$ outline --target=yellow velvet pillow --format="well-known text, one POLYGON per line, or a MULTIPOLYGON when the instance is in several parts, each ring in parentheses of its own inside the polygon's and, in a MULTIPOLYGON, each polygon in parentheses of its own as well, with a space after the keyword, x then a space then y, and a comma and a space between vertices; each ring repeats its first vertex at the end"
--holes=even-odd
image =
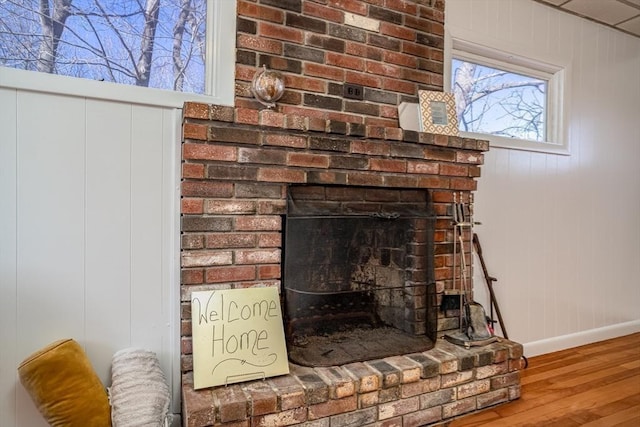
POLYGON ((22 362, 18 368, 19 377, 22 384, 28 392, 39 410, 45 419, 51 426, 82 427, 111 427, 110 406, 107 393, 81 346, 72 339, 65 339, 53 343, 31 355, 22 362))

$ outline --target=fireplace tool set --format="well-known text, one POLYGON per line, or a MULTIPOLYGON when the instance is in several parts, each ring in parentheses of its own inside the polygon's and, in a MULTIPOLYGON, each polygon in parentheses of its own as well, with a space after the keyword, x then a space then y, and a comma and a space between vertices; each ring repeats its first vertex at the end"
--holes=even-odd
MULTIPOLYGON (((488 288, 490 301, 490 315, 488 318, 492 329, 492 325, 496 323, 494 319, 494 310, 497 317, 497 323, 499 323, 501 329, 502 335, 505 339, 509 339, 509 338, 501 312, 498 303, 493 287, 493 282, 498 280, 494 277, 490 276, 485 263, 481 245, 477 234, 473 233, 472 242, 473 240, 473 246, 480 262, 481 267, 483 271, 484 278, 488 288)), ((528 361, 527 357, 523 355, 522 357, 524 364, 524 369, 528 368, 528 361)))
POLYGON ((482 305, 471 299, 471 285, 467 274, 468 270, 465 253, 465 235, 468 236, 468 246, 471 250, 473 246, 472 239, 474 235, 473 230, 474 223, 473 218, 473 198, 471 194, 467 203, 463 202, 462 192, 457 195, 454 192, 453 207, 453 285, 459 296, 459 331, 445 334, 445 339, 455 344, 467 347, 476 346, 483 346, 498 340, 490 327, 491 321, 487 316, 482 305))

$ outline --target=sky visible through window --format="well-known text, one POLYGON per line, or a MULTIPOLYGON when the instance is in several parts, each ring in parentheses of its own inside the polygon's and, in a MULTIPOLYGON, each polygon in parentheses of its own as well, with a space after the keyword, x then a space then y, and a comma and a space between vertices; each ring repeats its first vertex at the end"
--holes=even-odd
POLYGON ((201 94, 205 92, 206 0, 51 0, 44 2, 37 0, 0 0, 0 66, 133 85, 201 94))
POLYGON ((461 131, 474 132, 542 142, 546 140, 546 113, 547 81, 532 77, 453 58, 452 65, 452 91, 455 95, 459 127, 461 131))

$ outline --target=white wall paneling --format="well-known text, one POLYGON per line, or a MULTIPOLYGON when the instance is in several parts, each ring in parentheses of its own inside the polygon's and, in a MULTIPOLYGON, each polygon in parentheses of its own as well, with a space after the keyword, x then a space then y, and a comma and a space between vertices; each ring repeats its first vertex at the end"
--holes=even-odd
POLYGON ((0 205, 0 342, 4 343, 0 347, 0 413, 8 426, 16 426, 16 378, 15 361, 19 358, 16 346, 18 332, 16 327, 17 311, 17 253, 15 249, 17 245, 17 211, 16 207, 17 191, 17 171, 16 167, 17 149, 16 122, 17 118, 16 103, 17 91, 0 87, 0 197, 2 201, 0 205))
POLYGON ((182 111, 176 108, 125 103, 7 88, 0 88, 0 260, 0 410, 2 426, 45 426, 44 422, 18 380, 16 368, 25 357, 53 341, 67 337, 76 339, 83 346, 104 384, 109 385, 111 358, 115 352, 125 347, 142 347, 157 353, 174 394, 173 411, 179 412, 179 374, 177 224, 179 129, 182 111))
MULTIPOLYGON (((528 0, 446 0, 446 29, 450 36, 557 64, 567 64, 568 104, 566 122, 570 154, 564 155, 513 150, 493 147, 486 155, 476 197, 476 218, 483 223, 476 227, 490 272, 498 278, 495 288, 510 337, 524 344, 529 355, 550 351, 640 330, 640 164, 640 39, 528 0)), ((481 274, 474 274, 480 299, 485 292, 481 274)))
POLYGON ((208 39, 207 95, 179 93, 0 67, 0 344, 0 426, 35 427, 45 424, 18 381, 16 367, 27 355, 56 339, 71 337, 81 342, 103 382, 108 385, 112 353, 124 347, 144 347, 157 353, 173 393, 173 412, 180 412, 179 273, 179 184, 181 107, 186 100, 228 105, 234 104, 235 37, 236 0, 213 2, 207 17, 208 39))

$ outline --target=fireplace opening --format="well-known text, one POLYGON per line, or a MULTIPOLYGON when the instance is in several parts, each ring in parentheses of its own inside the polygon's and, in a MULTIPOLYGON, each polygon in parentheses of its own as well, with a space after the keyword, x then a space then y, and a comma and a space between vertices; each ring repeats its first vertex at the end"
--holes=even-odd
POLYGON ((306 366, 331 366, 429 350, 433 347, 436 337, 435 283, 433 273, 433 243, 434 217, 430 205, 429 193, 425 190, 330 186, 290 186, 289 190, 287 212, 285 219, 283 254, 283 284, 285 327, 289 356, 293 362, 306 366))

